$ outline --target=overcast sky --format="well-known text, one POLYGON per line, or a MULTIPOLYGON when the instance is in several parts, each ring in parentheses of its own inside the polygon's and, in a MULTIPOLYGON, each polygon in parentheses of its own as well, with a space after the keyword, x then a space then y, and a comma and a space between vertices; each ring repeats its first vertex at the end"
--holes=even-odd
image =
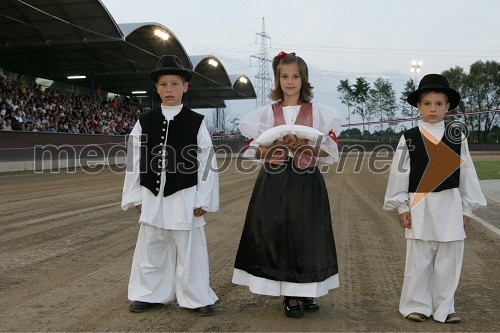
MULTIPOLYGON (((311 0, 307 1, 289 0, 211 0, 101 0, 117 23, 154 22, 164 25, 175 34, 189 55, 213 55, 220 59, 229 74, 246 74, 256 83, 257 61, 250 56, 259 54, 260 40, 256 34, 262 30, 262 18, 264 18, 266 32, 271 38, 268 50, 270 58, 283 50, 287 52, 294 51, 307 62, 310 70, 310 80, 314 87, 314 101, 334 106, 347 116, 347 109, 338 99, 336 88, 340 79, 348 79, 352 84, 356 77, 364 77, 371 83, 379 76, 392 82, 398 98, 406 81, 416 76, 410 72, 411 60, 423 61, 423 66, 416 80, 429 73, 439 73, 452 67, 461 66, 468 72, 469 66, 479 60, 485 61, 489 60, 500 61, 500 0, 421 0, 417 1, 395 0, 311 0)), ((227 103, 232 113, 241 116, 255 108, 255 100, 227 103)))

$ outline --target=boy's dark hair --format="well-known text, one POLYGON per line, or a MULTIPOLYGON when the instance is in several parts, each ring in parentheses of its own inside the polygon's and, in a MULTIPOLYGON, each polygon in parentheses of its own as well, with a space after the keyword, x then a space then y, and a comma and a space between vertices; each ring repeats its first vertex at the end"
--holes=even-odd
POLYGON ((271 91, 268 96, 271 100, 278 101, 283 100, 284 96, 283 92, 280 85, 280 66, 283 65, 296 63, 298 67, 299 71, 301 77, 302 85, 299 98, 299 102, 302 103, 310 102, 312 100, 313 96, 312 90, 313 88, 308 80, 308 69, 307 65, 303 59, 293 54, 285 54, 282 52, 273 58, 272 66, 274 74, 274 87, 271 91))
POLYGON ((182 81, 182 83, 189 82, 186 77, 180 74, 163 74, 158 76, 157 77, 157 82, 156 80, 155 84, 158 84, 161 76, 166 75, 176 75, 180 77, 182 81))
POLYGON ((441 93, 445 95, 448 103, 450 97, 447 92, 447 91, 440 89, 431 89, 429 90, 425 90, 420 93, 418 97, 418 103, 421 103, 422 96, 426 94, 431 92, 436 93, 441 93))

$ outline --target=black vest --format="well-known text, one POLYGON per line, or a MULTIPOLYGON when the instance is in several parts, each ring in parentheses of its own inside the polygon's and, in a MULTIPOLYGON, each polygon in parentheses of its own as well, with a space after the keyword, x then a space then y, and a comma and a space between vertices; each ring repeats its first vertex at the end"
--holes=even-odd
MULTIPOLYGON (((409 152, 410 160, 410 174, 408 191, 411 193, 415 193, 420 183, 429 162, 429 159, 423 136, 417 126, 404 132, 404 136, 406 140, 406 144, 409 152)), ((437 187, 432 190, 432 192, 439 192, 448 189, 459 187, 460 171, 457 164, 457 169, 441 182, 437 187)), ((448 139, 446 133, 440 141, 450 148, 459 156, 461 152, 461 142, 452 142, 448 139)), ((446 128, 445 133, 448 132, 446 128)))
POLYGON ((181 110, 171 121, 167 122, 162 113, 160 105, 154 109, 140 115, 139 120, 142 128, 140 168, 140 184, 149 189, 156 197, 160 191, 160 185, 161 173, 165 171, 166 181, 163 193, 165 197, 183 189, 197 185, 197 173, 198 169, 197 156, 197 136, 204 116, 193 111, 185 106, 181 110), (161 159, 163 149, 166 153, 165 160, 161 159), (167 133, 167 139, 165 144, 165 137, 167 133))

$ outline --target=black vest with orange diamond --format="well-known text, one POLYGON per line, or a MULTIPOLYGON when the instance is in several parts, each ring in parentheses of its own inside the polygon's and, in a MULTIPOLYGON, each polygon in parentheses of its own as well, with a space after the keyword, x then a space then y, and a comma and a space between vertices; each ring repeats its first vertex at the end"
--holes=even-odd
MULTIPOLYGON (((406 131, 404 135, 410 158, 410 169, 409 186, 408 191, 411 193, 420 193, 439 192, 448 189, 459 187, 461 158, 460 159, 461 147, 461 142, 451 142, 446 134, 443 137, 436 145, 429 140, 420 132, 419 127, 415 127, 406 131)), ((445 133, 449 132, 446 128, 445 133)))

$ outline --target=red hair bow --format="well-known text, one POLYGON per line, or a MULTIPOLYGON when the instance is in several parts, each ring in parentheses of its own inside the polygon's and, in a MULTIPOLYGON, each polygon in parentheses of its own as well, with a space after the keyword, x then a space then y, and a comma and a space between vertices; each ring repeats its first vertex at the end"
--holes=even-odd
MULTIPOLYGON (((277 55, 278 58, 282 58, 286 56, 287 54, 286 52, 282 51, 277 55)), ((296 56, 296 53, 294 52, 290 52, 292 53, 288 53, 289 55, 296 56)))

